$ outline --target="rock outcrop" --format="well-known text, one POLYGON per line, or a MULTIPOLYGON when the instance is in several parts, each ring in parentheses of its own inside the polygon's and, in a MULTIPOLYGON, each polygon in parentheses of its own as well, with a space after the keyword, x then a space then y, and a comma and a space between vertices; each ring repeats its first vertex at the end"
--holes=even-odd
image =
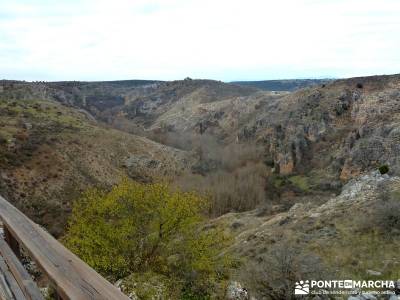
POLYGON ((288 174, 297 172, 306 173, 311 170, 319 170, 328 178, 337 178, 346 181, 363 173, 377 168, 381 165, 386 164, 390 167, 392 174, 399 174, 400 163, 398 155, 400 148, 399 134, 400 130, 400 76, 358 78, 349 80, 338 80, 322 86, 301 90, 272 101, 260 101, 262 104, 255 118, 239 130, 239 140, 245 140, 251 137, 260 142, 265 144, 268 155, 274 160, 277 170, 282 174, 288 174))

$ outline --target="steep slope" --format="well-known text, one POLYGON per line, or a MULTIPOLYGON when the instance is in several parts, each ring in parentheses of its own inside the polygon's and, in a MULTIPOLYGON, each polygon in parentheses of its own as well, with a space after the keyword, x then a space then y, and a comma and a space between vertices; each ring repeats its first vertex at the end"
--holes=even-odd
POLYGON ((136 80, 93 82, 66 81, 64 82, 33 82, 4 80, 0 80, 0 91, 3 98, 14 99, 43 99, 54 100, 68 106, 72 106, 84 109, 100 119, 103 112, 114 107, 124 106, 126 94, 144 94, 158 86, 161 82, 160 81, 136 80))
MULTIPOLYGON (((246 102, 250 95, 257 95, 259 90, 249 87, 245 87, 209 80, 200 80, 184 79, 186 80, 168 82, 150 81, 84 82, 38 82, 34 83, 6 81, 0 82, 0 87, 4 87, 3 96, 6 95, 10 98, 39 99, 55 100, 66 105, 81 109, 93 118, 109 124, 116 128, 145 135, 162 132, 204 132, 215 127, 231 134, 230 123, 236 123, 238 116, 248 110, 253 111, 255 106, 246 102), (225 124, 217 124, 220 119, 224 120, 225 124), (229 118, 221 118, 226 112, 229 118)), ((251 102, 257 103, 256 99, 251 102)))
POLYGON ((352 180, 344 186, 340 195, 331 197, 327 202, 321 205, 316 205, 314 200, 310 198, 293 206, 288 212, 265 216, 261 210, 238 214, 228 214, 214 221, 217 224, 223 224, 235 238, 233 245, 226 252, 245 259, 240 268, 235 270, 233 278, 242 282, 252 296, 258 299, 293 299, 294 281, 309 279, 317 280, 349 278, 395 280, 399 277, 397 248, 399 244, 400 220, 398 213, 400 206, 400 178, 395 176, 381 175, 376 171, 352 180))
POLYGON ((123 108, 127 118, 137 124, 140 124, 146 131, 163 130, 180 132, 187 131, 198 131, 205 132, 208 127, 218 126, 218 120, 231 109, 235 102, 241 101, 245 103, 246 98, 253 94, 257 94, 258 90, 253 88, 243 87, 210 80, 195 80, 187 79, 183 81, 175 81, 161 84, 149 94, 134 96, 128 96, 127 106, 123 108))
POLYGON ((325 86, 304 89, 272 101, 264 101, 262 106, 258 110, 257 116, 239 130, 238 137, 241 142, 255 140, 265 145, 269 163, 275 167, 275 172, 284 175, 298 173, 307 174, 315 179, 325 179, 325 183, 334 183, 338 180, 346 181, 353 177, 386 164, 394 174, 399 174, 400 164, 397 153, 399 153, 400 107, 400 75, 358 78, 335 81, 325 86))
POLYGON ((16 100, 10 100, 5 94, 0 101, 0 193, 16 205, 35 221, 43 225, 56 235, 61 234, 71 207, 71 201, 78 197, 81 192, 92 186, 102 186, 109 187, 126 175, 140 181, 148 181, 154 178, 174 176, 187 166, 190 160, 184 152, 156 143, 147 139, 105 127, 87 117, 88 115, 74 108, 65 106, 57 102, 49 100, 23 100, 16 95, 16 100))

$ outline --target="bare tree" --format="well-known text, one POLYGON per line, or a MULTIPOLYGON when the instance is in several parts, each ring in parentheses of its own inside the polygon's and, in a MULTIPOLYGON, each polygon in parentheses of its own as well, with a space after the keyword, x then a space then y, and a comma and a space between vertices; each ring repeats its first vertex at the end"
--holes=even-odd
POLYGON ((319 279, 322 277, 328 277, 327 272, 323 267, 322 263, 319 257, 305 250, 303 246, 295 243, 294 241, 286 240, 279 243, 271 248, 267 253, 260 257, 258 263, 250 264, 245 270, 245 276, 251 279, 250 285, 258 296, 264 299, 276 300, 287 299, 299 299, 299 297, 294 295, 295 283, 301 280, 319 279))

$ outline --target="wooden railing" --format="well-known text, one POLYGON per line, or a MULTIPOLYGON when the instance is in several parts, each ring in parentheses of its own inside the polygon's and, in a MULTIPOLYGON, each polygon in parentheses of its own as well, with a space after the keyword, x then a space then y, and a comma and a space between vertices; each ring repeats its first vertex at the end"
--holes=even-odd
MULTIPOLYGON (((0 259, 0 281, 0 286, 3 279, 7 282, 8 286, 17 290, 11 299, 29 299, 36 300, 43 299, 36 285, 18 260, 21 246, 27 252, 29 256, 47 276, 50 283, 57 293, 57 298, 65 300, 71 299, 128 300, 129 298, 80 259, 66 248, 38 225, 32 221, 10 203, 0 196, 0 218, 3 223, 5 241, 0 239, 0 253, 7 266, 2 266, 2 260, 0 259), (19 293, 16 283, 26 298, 21 298, 21 295, 14 295, 19 293)), ((0 296, 0 300, 2 297, 8 300, 6 296, 0 296)))

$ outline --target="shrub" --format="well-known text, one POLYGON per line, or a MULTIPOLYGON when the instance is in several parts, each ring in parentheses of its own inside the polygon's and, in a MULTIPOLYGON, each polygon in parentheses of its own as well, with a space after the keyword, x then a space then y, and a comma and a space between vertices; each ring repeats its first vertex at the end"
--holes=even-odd
POLYGON ((0 136, 0 145, 6 145, 8 142, 6 138, 1 135, 0 136))
POLYGON ((373 207, 373 211, 371 217, 372 222, 377 226, 374 227, 379 229, 384 233, 390 233, 394 231, 400 234, 400 199, 396 199, 395 197, 391 197, 385 201, 378 203, 373 207))
POLYGON ((388 191, 383 188, 379 191, 379 200, 373 203, 370 210, 367 214, 365 214, 356 219, 357 223, 356 224, 359 231, 363 233, 374 233, 381 234, 388 238, 392 237, 394 238, 398 238, 400 231, 400 200, 399 191, 388 191))
POLYGON ((389 171, 389 166, 387 165, 381 165, 378 169, 379 171, 382 175, 388 173, 389 171))
POLYGON ((325 267, 320 257, 307 250, 305 245, 299 244, 292 240, 288 239, 279 242, 268 249, 267 253, 257 258, 258 262, 249 265, 242 275, 249 281, 251 295, 263 299, 299 299, 293 293, 296 281, 311 279, 322 279, 321 276, 328 277, 328 271, 325 267))
POLYGON ((166 184, 141 184, 125 179, 108 192, 97 189, 92 189, 86 192, 81 199, 75 202, 64 241, 69 248, 98 271, 104 275, 114 279, 122 278, 130 274, 152 272, 170 277, 175 284, 174 288, 188 286, 193 290, 208 291, 220 278, 219 276, 229 262, 227 258, 219 255, 222 248, 227 245, 228 240, 218 228, 206 230, 202 229, 203 218, 202 213, 207 206, 207 200, 193 193, 170 190, 166 184))
POLYGON ((289 181, 296 187, 302 191, 306 192, 310 190, 310 188, 307 177, 301 176, 302 175, 297 175, 289 178, 289 181))

